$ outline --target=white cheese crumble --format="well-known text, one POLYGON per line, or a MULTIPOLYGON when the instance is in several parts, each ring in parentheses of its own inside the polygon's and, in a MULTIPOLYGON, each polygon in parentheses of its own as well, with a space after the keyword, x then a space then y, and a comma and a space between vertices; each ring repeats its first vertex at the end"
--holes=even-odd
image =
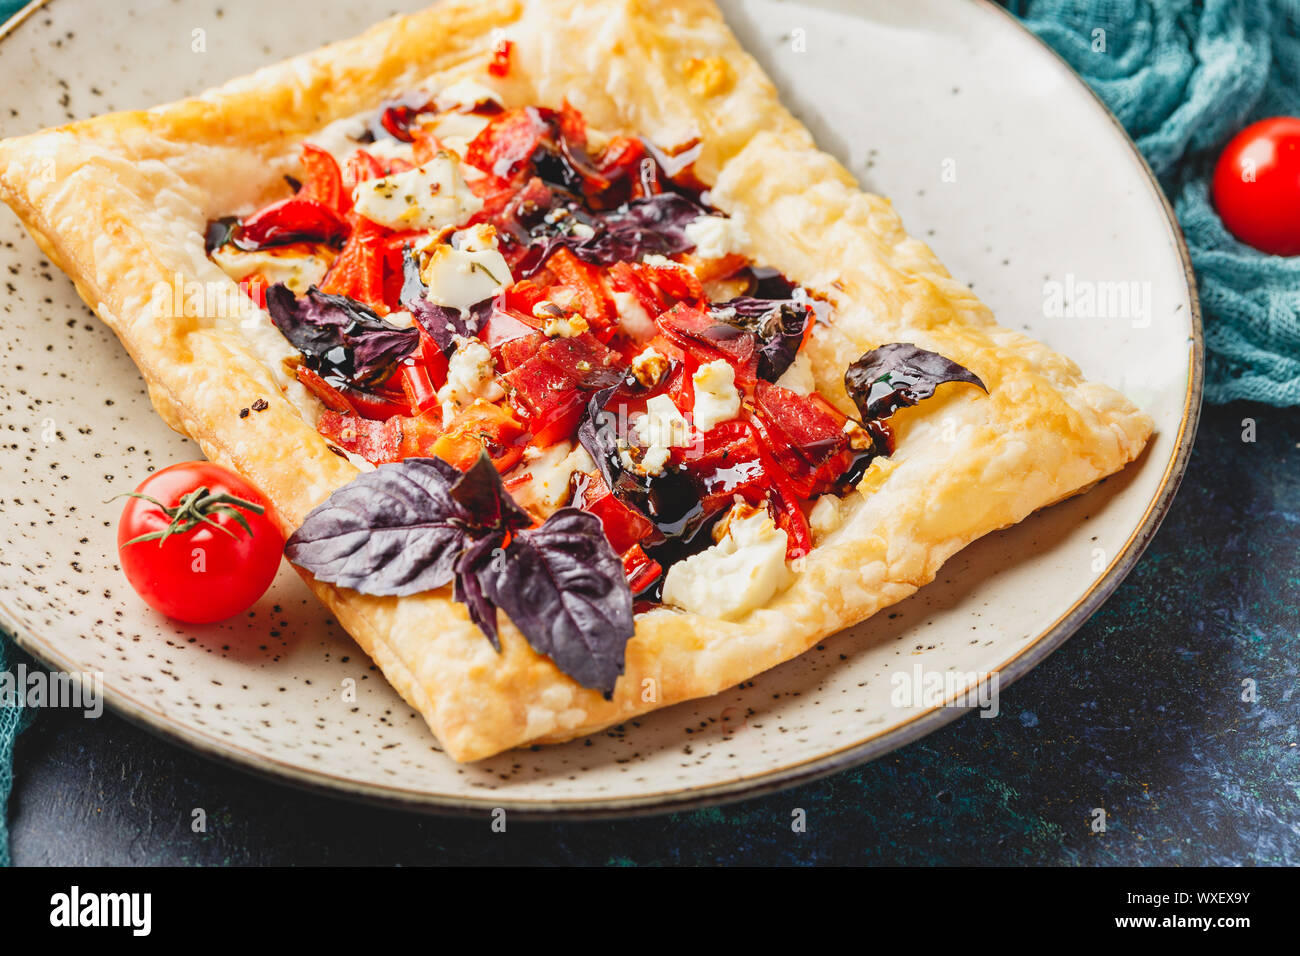
POLYGON ((589 326, 586 320, 581 315, 571 314, 566 316, 551 318, 543 329, 545 336, 553 338, 565 338, 578 336, 588 331, 589 326))
POLYGON ((654 337, 658 331, 653 319, 633 293, 615 290, 612 295, 619 322, 620 330, 635 342, 642 343, 654 337))
POLYGON ((422 245, 419 250, 423 259, 421 277, 427 287, 426 299, 439 305, 464 310, 484 299, 494 296, 513 281, 509 268, 498 247, 494 228, 486 225, 478 225, 451 235, 450 242, 435 242, 422 245))
POLYGON ((730 218, 712 215, 701 215, 686 225, 684 230, 686 238, 695 244, 697 255, 707 259, 717 259, 741 251, 740 245, 749 240, 739 223, 730 218))
POLYGON ((666 376, 671 366, 670 360, 665 356, 652 347, 648 347, 632 359, 631 366, 631 371, 636 380, 648 388, 658 385, 666 376))
POLYGON ((460 337, 457 342, 456 350, 449 359, 446 384, 439 389, 437 397, 443 408, 444 425, 448 425, 462 406, 471 404, 475 399, 494 401, 504 396, 504 391, 495 379, 493 357, 487 346, 477 339, 460 337))
POLYGON ((701 366, 692 376, 695 391, 694 416, 694 426, 702 432, 706 432, 718 424, 738 416, 741 405, 741 397, 734 384, 734 368, 724 360, 719 359, 701 366))
POLYGON ((755 509, 744 503, 734 506, 726 518, 726 532, 718 543, 704 551, 671 565, 665 578, 662 598, 665 603, 696 613, 724 619, 735 619, 768 602, 772 596, 789 585, 793 577, 785 562, 787 533, 776 527, 766 509, 755 509))
POLYGON ((620 458, 625 468, 641 474, 656 475, 662 474, 671 456, 671 450, 675 447, 686 447, 689 443, 689 423, 667 395, 658 395, 648 400, 646 413, 635 418, 631 423, 635 436, 642 447, 638 461, 629 447, 620 449, 620 458))
POLYGON ((283 283, 296 295, 303 295, 311 285, 319 284, 328 270, 330 263, 323 257, 312 254, 303 254, 298 251, 269 249, 257 251, 244 251, 228 245, 213 251, 212 258, 233 280, 238 281, 251 275, 260 274, 271 284, 283 283))
POLYGON ((776 380, 775 384, 801 395, 810 395, 815 389, 815 381, 812 373, 811 362, 806 352, 801 351, 796 354, 794 361, 780 377, 776 380))
POLYGON ((462 158, 466 157, 468 145, 489 123, 488 117, 471 113, 448 112, 440 114, 426 121, 427 127, 441 144, 462 158))
POLYGON ((525 462, 516 468, 506 479, 512 495, 519 504, 541 517, 548 517, 568 500, 571 476, 576 472, 593 472, 597 470, 595 463, 583 447, 566 441, 562 441, 543 449, 535 449, 532 445, 525 451, 525 462))
POLYGON ((482 207, 482 201, 469 190, 462 175, 455 155, 444 150, 422 165, 407 171, 359 183, 353 190, 354 208, 359 214, 376 223, 395 230, 431 230, 462 223, 482 207))

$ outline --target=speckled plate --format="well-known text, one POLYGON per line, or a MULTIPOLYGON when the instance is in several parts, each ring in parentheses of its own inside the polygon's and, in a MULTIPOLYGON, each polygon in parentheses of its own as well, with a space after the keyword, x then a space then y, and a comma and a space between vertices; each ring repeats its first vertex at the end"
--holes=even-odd
MULTIPOLYGON (((921 593, 735 690, 659 712, 580 742, 513 752, 467 767, 445 758, 424 726, 288 569, 248 615, 216 627, 178 627, 137 601, 115 564, 114 527, 120 505, 102 503, 155 468, 200 454, 157 419, 130 359, 6 210, 0 211, 0 282, 4 282, 0 390, 0 621, 26 649, 55 668, 102 672, 110 707, 181 744, 285 781, 414 808, 471 811, 500 807, 541 816, 630 813, 720 801, 791 785, 874 758, 953 719, 960 709, 892 706, 891 677, 901 670, 999 672, 1002 688, 1048 655, 1104 600, 1134 563, 1168 506, 1189 453, 1200 396, 1202 339, 1185 251, 1159 190, 1124 133, 1067 68, 995 6, 971 0, 800 3, 726 2, 727 17, 814 133, 872 189, 893 197, 907 222, 1002 318, 1075 358, 1090 376, 1118 386, 1154 416, 1158 433, 1140 461, 1102 486, 963 550, 921 593), (1054 289, 1076 305, 1101 283, 1133 283, 1136 294, 1125 317, 1062 318, 1050 305, 1054 289), (342 700, 347 677, 360 687, 355 703, 342 700)), ((107 111, 169 101, 360 29, 388 9, 344 0, 293 3, 49 0, 9 24, 0 43, 0 132, 9 135, 107 111)))

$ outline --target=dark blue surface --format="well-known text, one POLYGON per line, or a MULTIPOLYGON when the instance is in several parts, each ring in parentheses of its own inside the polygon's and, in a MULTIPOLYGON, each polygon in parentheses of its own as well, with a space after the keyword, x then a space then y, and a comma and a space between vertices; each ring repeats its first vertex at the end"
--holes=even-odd
POLYGON ((638 820, 556 824, 507 823, 506 833, 492 833, 489 819, 435 818, 369 808, 297 792, 210 763, 109 716, 90 722, 64 712, 46 712, 20 741, 12 827, 16 864, 615 863, 1300 864, 1300 570, 1300 418, 1294 411, 1240 403, 1205 410, 1190 470, 1172 510, 1143 559, 1109 602, 1057 654, 1001 695, 1001 717, 963 719, 871 765, 784 793, 720 808, 638 820), (209 831, 195 835, 189 825, 195 807, 206 810, 209 831), (793 809, 806 810, 807 832, 791 832, 793 809), (1094 808, 1106 810, 1107 832, 1093 833, 1094 808), (1242 701, 1245 680, 1255 681, 1257 702, 1242 701), (1247 418, 1255 420, 1255 442, 1242 441, 1247 418))

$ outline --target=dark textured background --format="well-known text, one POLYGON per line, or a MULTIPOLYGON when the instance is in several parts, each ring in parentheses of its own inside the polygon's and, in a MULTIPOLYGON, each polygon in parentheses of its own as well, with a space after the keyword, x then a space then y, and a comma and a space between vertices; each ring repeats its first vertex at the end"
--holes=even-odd
POLYGON ((33 864, 839 863, 896 864, 1300 864, 1300 625, 1296 608, 1300 594, 1300 417, 1293 411, 1242 403, 1205 410, 1189 472, 1164 524, 1140 563, 1107 604, 1058 653, 1002 694, 999 718, 965 717, 921 741, 876 762, 785 793, 719 808, 627 821, 557 824, 509 822, 505 834, 492 833, 488 819, 437 818, 369 808, 302 793, 219 766, 162 742, 110 715, 93 722, 67 712, 46 711, 20 740, 11 822, 14 863, 33 864), (208 832, 192 834, 189 821, 196 806, 207 811, 208 832), (791 833, 792 809, 807 810, 807 832, 791 833), (1091 832, 1092 810, 1107 813, 1106 833, 1091 832), (1255 420, 1255 443, 1243 442, 1243 419, 1255 420), (1256 682, 1258 701, 1241 700, 1246 679, 1256 682))

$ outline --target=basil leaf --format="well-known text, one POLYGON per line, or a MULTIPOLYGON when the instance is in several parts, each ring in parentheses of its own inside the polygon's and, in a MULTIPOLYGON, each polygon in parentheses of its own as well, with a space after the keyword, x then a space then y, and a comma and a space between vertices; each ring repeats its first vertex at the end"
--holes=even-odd
POLYGON ((598 516, 573 508, 564 508, 552 515, 540 528, 517 532, 506 548, 504 560, 479 560, 475 573, 484 595, 507 614, 535 650, 551 658, 562 671, 584 686, 601 691, 608 699, 624 669, 625 645, 634 633, 633 602, 620 559, 606 539, 598 516))
POLYGON ((450 495, 466 515, 466 522, 475 532, 501 532, 527 527, 533 523, 532 517, 512 499, 488 455, 480 454, 476 461, 450 489, 450 495))
POLYGON ((465 474, 438 458, 409 458, 358 476, 313 510, 285 545, 288 559, 323 581, 374 595, 409 595, 454 583, 453 598, 466 605, 470 617, 500 653, 497 610, 503 608, 534 649, 552 658, 560 669, 582 684, 610 695, 624 667, 624 647, 634 631, 631 594, 620 558, 607 541, 599 517, 573 508, 561 509, 538 528, 530 528, 533 518, 513 501, 489 458, 482 454, 465 474))
POLYGON ((457 562, 453 598, 466 605, 470 618, 483 631, 498 654, 501 650, 497 620, 497 607, 484 593, 477 569, 486 562, 503 559, 502 538, 497 535, 480 539, 464 551, 457 562))
POLYGON ((273 322, 290 343, 304 355, 308 366, 326 378, 363 388, 379 384, 390 377, 397 362, 412 353, 418 345, 418 332, 412 328, 401 328, 386 321, 363 304, 345 296, 322 293, 313 286, 299 299, 284 284, 275 284, 266 290, 266 306, 273 322))
POLYGON ((375 471, 361 474, 312 511, 287 542, 285 552, 291 562, 311 572, 318 580, 374 595, 408 595, 441 587, 452 581, 457 559, 469 540, 471 517, 453 495, 453 487, 463 478, 457 468, 437 458, 410 458, 398 463, 380 465, 375 471))
POLYGON ((943 356, 908 343, 891 343, 868 352, 849 366, 844 377, 846 390, 857 406, 863 421, 888 418, 899 408, 913 405, 933 395, 937 386, 947 382, 966 382, 988 391, 981 379, 963 366, 943 356))
POLYGON ((766 381, 775 382, 793 363, 803 340, 806 328, 813 315, 808 299, 771 300, 744 296, 711 305, 711 316, 717 320, 755 333, 760 341, 758 375, 766 381))

